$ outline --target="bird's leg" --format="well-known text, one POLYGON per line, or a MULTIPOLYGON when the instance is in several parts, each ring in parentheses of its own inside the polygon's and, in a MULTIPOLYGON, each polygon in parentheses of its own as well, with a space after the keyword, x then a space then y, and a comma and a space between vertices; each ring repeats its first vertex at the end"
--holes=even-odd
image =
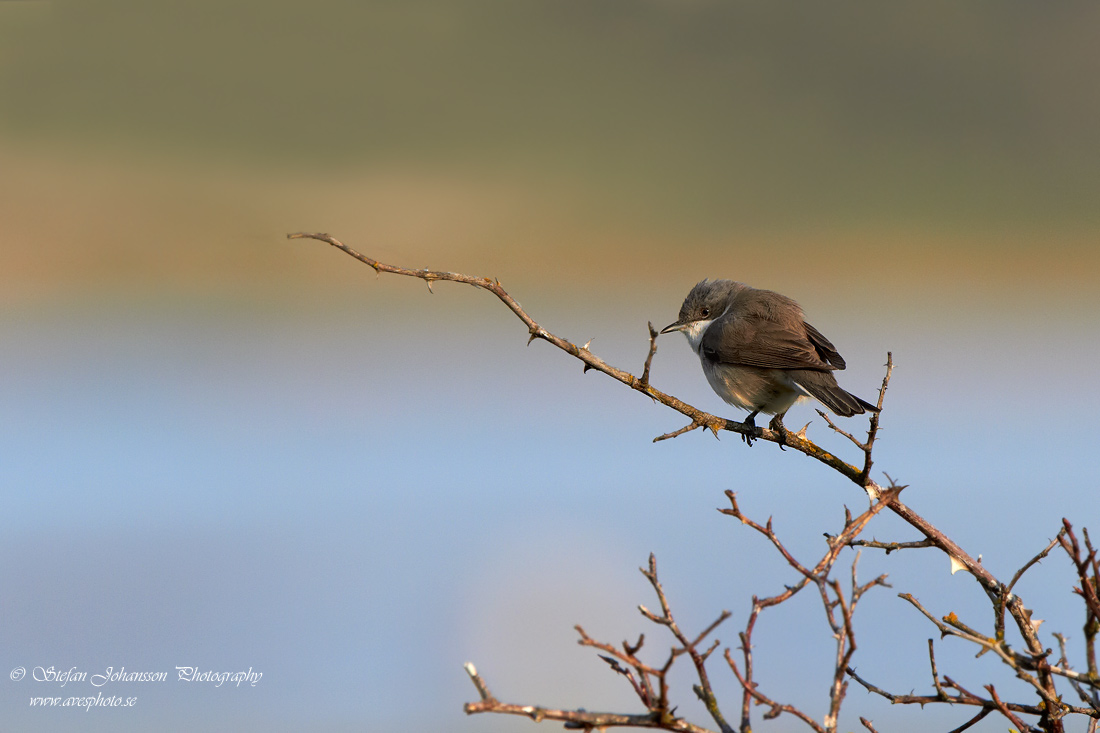
POLYGON ((780 440, 778 444, 781 450, 785 450, 785 446, 787 443, 787 439, 790 433, 786 428, 782 420, 786 413, 785 411, 774 416, 769 423, 769 428, 778 433, 780 440))
POLYGON ((755 421, 755 417, 759 414, 759 409, 752 411, 745 419, 742 423, 744 427, 751 430, 753 434, 745 433, 741 435, 743 441, 750 447, 753 445, 754 440, 756 440, 755 432, 757 428, 755 421))

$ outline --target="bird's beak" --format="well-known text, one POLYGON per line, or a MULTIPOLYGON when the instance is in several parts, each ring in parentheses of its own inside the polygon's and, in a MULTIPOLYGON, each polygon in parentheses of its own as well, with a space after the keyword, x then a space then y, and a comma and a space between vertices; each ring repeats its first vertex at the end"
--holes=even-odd
POLYGON ((660 331, 660 334, 670 333, 676 331, 681 331, 691 325, 687 323, 676 322, 671 324, 660 331))

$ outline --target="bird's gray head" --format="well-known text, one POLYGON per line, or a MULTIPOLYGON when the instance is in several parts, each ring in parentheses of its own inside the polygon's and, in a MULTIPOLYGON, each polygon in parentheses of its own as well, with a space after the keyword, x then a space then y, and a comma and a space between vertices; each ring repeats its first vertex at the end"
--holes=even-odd
POLYGON ((710 323, 724 314, 734 296, 746 287, 744 284, 729 280, 715 280, 705 279, 694 286, 683 302, 677 321, 664 328, 660 333, 679 331, 683 332, 696 352, 703 335, 710 323))

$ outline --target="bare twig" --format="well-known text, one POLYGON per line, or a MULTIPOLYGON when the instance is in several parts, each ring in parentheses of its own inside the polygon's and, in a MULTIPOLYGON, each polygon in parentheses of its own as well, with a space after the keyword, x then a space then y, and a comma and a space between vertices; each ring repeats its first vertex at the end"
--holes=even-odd
POLYGON ((693 688, 723 733, 735 733, 722 716, 705 666, 706 660, 719 644, 717 640, 704 650, 701 645, 731 614, 724 610, 719 617, 693 638, 689 638, 680 628, 674 617, 666 594, 658 578, 655 555, 650 554, 648 568, 640 569, 655 591, 661 609, 661 613, 655 613, 640 605, 638 610, 650 621, 668 629, 680 645, 672 648, 662 667, 655 667, 640 660, 635 654, 642 648, 643 636, 634 645, 624 641, 621 648, 591 638, 580 625, 575 627, 580 636, 579 644, 602 650, 601 658, 617 673, 626 677, 637 695, 658 725, 648 727, 661 727, 671 730, 681 730, 682 720, 674 716, 668 697, 668 673, 677 658, 686 654, 694 664, 699 683, 693 688))
MULTIPOLYGON (((1100 715, 1100 681, 1091 675, 1084 675, 1084 680, 1070 677, 1069 682, 1082 701, 1100 715), (1093 687, 1091 693, 1085 689, 1083 682, 1093 687)), ((1058 642, 1061 654, 1056 667, 1051 667, 1054 673, 1059 674, 1059 668, 1069 668, 1066 647, 1066 636, 1055 632, 1054 636, 1058 642)))
POLYGON ((752 608, 745 630, 740 633, 744 670, 743 674, 727 649, 725 658, 743 688, 741 730, 751 730, 750 705, 753 700, 770 706, 769 717, 788 712, 804 720, 815 729, 829 733, 836 730, 840 709, 847 687, 845 675, 856 648, 852 619, 853 612, 861 596, 872 587, 885 584, 885 576, 880 576, 861 586, 856 579, 857 554, 851 568, 851 592, 846 600, 838 582, 828 577, 840 553, 848 543, 864 529, 871 518, 895 501, 903 487, 887 489, 868 510, 856 518, 846 511, 844 528, 836 537, 829 536, 828 551, 812 569, 798 561, 784 545, 775 532, 770 518, 764 526, 746 516, 740 509, 734 491, 725 492, 732 506, 720 511, 736 518, 766 537, 784 558, 802 577, 796 584, 786 586, 783 592, 768 598, 753 597, 752 608), (756 622, 762 611, 786 601, 811 582, 817 587, 836 642, 836 658, 834 674, 829 694, 830 706, 823 723, 819 724, 802 711, 793 706, 780 704, 759 690, 753 676, 752 637, 756 622), (834 613, 835 609, 840 609, 839 621, 834 613))
POLYGON ((1006 706, 1000 699, 993 685, 990 684, 985 686, 998 710, 1022 733, 1030 731, 1037 730, 1025 723, 1006 706))
POLYGON ((928 639, 929 656, 934 689, 936 689, 937 695, 941 700, 945 700, 947 696, 940 683, 936 663, 934 651, 934 643, 933 639, 928 639))
POLYGON ((842 429, 838 426, 836 424, 827 413, 820 409, 816 409, 817 414, 822 417, 833 431, 845 437, 857 447, 861 449, 864 449, 864 444, 856 438, 850 433, 842 429))
POLYGON ((693 733, 712 733, 707 729, 693 724, 681 718, 663 719, 653 714, 640 714, 634 715, 590 712, 583 710, 564 710, 525 705, 508 704, 493 700, 465 704, 464 709, 467 714, 486 713, 511 714, 526 717, 536 722, 547 720, 561 721, 571 726, 588 730, 603 729, 615 727, 632 728, 646 728, 693 733))
MULTIPOLYGON (((764 715, 765 719, 772 719, 783 713, 787 713, 799 718, 811 728, 819 733, 825 733, 825 729, 808 715, 794 706, 781 704, 773 700, 758 690, 756 685, 746 676, 743 677, 731 655, 730 650, 726 649, 724 654, 728 664, 745 691, 745 695, 770 708, 768 712, 764 715)), ((750 731, 752 727, 743 721, 741 731, 750 731)))
POLYGON ((873 465, 872 452, 880 427, 881 412, 884 404, 885 395, 892 375, 893 365, 892 352, 887 352, 886 372, 880 387, 877 403, 878 410, 871 413, 869 420, 869 427, 867 440, 861 447, 865 454, 864 465, 860 477, 860 482, 866 482, 869 478, 871 469, 873 465))
POLYGON ((817 409, 818 414, 823 418, 832 430, 845 437, 864 453, 864 465, 857 483, 863 485, 868 479, 873 462, 872 457, 872 450, 879 431, 882 406, 892 373, 893 366, 892 353, 887 352, 886 372, 880 388, 877 406, 877 411, 872 411, 869 420, 869 427, 866 441, 862 442, 853 435, 837 426, 827 413, 817 409))
POLYGON ((936 547, 935 543, 928 539, 918 541, 900 542, 883 542, 872 539, 873 540, 852 540, 846 544, 851 547, 861 547, 883 549, 887 555, 897 550, 936 547))
POLYGON ((1046 557, 1053 548, 1060 543, 1066 532, 1066 528, 1064 526, 1052 541, 1042 550, 1021 567, 1015 574, 1004 590, 1009 594, 1026 571, 1046 557))
POLYGON ((655 437, 652 442, 658 442, 677 437, 685 433, 704 426, 693 421, 693 422, 681 429, 655 437))
POLYGON ((658 597, 662 612, 661 616, 656 616, 643 607, 639 607, 640 611, 653 622, 666 626, 682 646, 672 652, 674 656, 680 653, 687 653, 695 667, 699 682, 695 687, 695 692, 723 733, 733 733, 733 729, 729 726, 720 710, 705 667, 705 661, 715 647, 701 653, 697 647, 717 626, 730 617, 729 611, 725 611, 701 633, 694 640, 690 640, 680 629, 674 618, 665 593, 657 577, 656 557, 651 553, 649 557, 649 567, 641 571, 653 587, 658 597))
POLYGON ((1074 593, 1082 597, 1086 606, 1086 617, 1084 627, 1086 657, 1089 674, 1095 679, 1100 679, 1095 648, 1097 636, 1100 635, 1100 562, 1088 536, 1087 530, 1084 531, 1085 543, 1084 551, 1068 519, 1063 519, 1064 536, 1061 536, 1061 544, 1073 563, 1080 582, 1079 587, 1074 588, 1074 593))
POLYGON ((624 644, 624 650, 621 651, 612 645, 592 639, 579 624, 574 627, 580 637, 578 644, 599 649, 605 652, 601 657, 617 671, 627 677, 642 703, 650 710, 664 710, 660 701, 665 690, 664 676, 669 664, 664 669, 656 668, 646 664, 635 656, 641 645, 630 647, 624 644), (636 677, 615 666, 618 660, 633 668, 637 675, 636 677), (655 692, 652 685, 654 679, 659 681, 660 692, 655 692))
POLYGON ((979 722, 992 712, 992 708, 982 708, 975 716, 961 726, 957 727, 948 733, 961 733, 979 722))
POLYGON ((475 667, 472 663, 467 662, 464 667, 470 677, 476 688, 482 701, 491 702, 495 702, 495 699, 489 690, 487 685, 478 673, 475 667))
POLYGON ((1004 620, 1005 610, 1012 596, 1012 591, 1016 584, 1022 577, 1026 571, 1046 557, 1053 548, 1060 543, 1066 532, 1064 526, 1052 541, 1042 550, 1021 567, 1014 575, 1010 582, 1003 589, 998 599, 994 602, 995 618, 995 635, 997 639, 1004 641, 1004 620))
POLYGON ((644 363, 643 371, 640 382, 644 385, 649 385, 649 377, 652 361, 657 350, 657 338, 659 334, 651 322, 647 322, 649 337, 649 341, 650 345, 647 357, 644 363))
MULTIPOLYGON (((956 690, 960 694, 943 696, 933 695, 894 694, 874 685, 860 676, 853 668, 849 668, 846 673, 869 692, 879 695, 894 704, 913 704, 922 705, 937 703, 946 703, 956 705, 978 706, 989 711, 997 710, 996 704, 991 700, 980 697, 964 689, 948 677, 944 678, 944 685, 956 690)), ((1032 705, 1025 705, 1013 703, 1003 703, 1007 708, 1013 711, 1034 715, 1041 715, 1043 707, 1032 705)), ((978 721, 974 720, 958 730, 962 730, 978 721)))

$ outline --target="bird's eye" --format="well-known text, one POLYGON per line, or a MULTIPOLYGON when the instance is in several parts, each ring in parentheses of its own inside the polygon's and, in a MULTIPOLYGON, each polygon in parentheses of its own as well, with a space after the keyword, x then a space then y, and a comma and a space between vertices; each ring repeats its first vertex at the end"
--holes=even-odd
POLYGON ((701 316, 704 317, 708 317, 710 312, 709 308, 703 307, 700 311, 701 316))

